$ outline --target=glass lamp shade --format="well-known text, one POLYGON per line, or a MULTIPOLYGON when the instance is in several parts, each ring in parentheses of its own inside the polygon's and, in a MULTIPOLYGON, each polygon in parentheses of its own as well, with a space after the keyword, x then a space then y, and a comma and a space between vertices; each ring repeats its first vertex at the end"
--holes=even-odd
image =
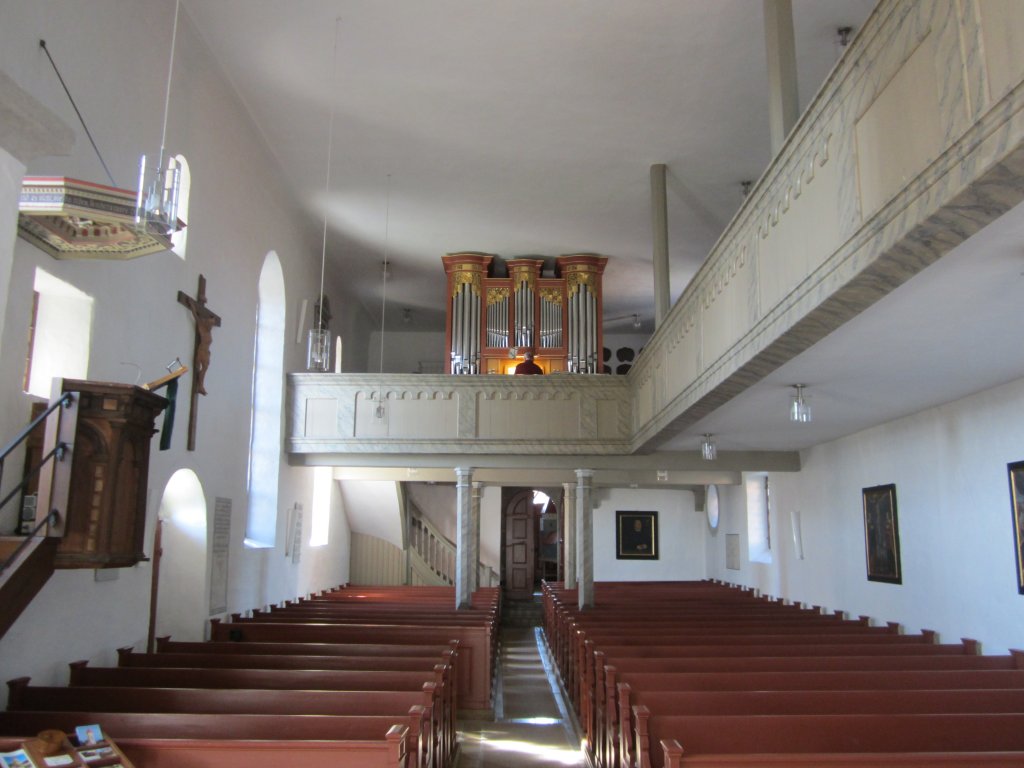
POLYGON ((179 229, 177 214, 179 202, 181 178, 181 167, 175 157, 168 158, 166 167, 147 167, 145 154, 140 159, 140 166, 135 219, 137 228, 146 232, 169 236, 179 229))
POLYGON ((313 372, 330 372, 331 333, 325 329, 311 328, 309 332, 307 355, 307 370, 313 372))
POLYGON ((790 420, 799 423, 808 423, 812 421, 812 412, 810 404, 804 398, 801 394, 793 397, 790 410, 790 420))
POLYGON ((715 460, 717 457, 717 447, 709 434, 703 437, 701 444, 701 455, 704 460, 711 461, 715 460))

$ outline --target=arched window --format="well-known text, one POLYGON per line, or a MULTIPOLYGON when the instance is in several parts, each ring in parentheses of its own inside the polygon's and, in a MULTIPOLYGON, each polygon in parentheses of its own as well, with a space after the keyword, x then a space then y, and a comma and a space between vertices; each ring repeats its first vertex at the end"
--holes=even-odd
POLYGON ((281 428, 283 393, 283 358, 285 338, 285 294, 283 272, 277 255, 272 250, 265 259, 259 281, 252 397, 251 434, 248 479, 249 495, 245 545, 255 547, 272 547, 276 537, 278 484, 281 453, 281 428))
MULTIPOLYGON (((169 159, 169 164, 176 163, 180 169, 178 199, 177 217, 183 224, 188 225, 188 216, 191 179, 189 166, 186 159, 183 155, 177 155, 169 159)), ((172 251, 182 259, 185 259, 188 231, 187 227, 174 233, 171 238, 172 242, 172 251)))

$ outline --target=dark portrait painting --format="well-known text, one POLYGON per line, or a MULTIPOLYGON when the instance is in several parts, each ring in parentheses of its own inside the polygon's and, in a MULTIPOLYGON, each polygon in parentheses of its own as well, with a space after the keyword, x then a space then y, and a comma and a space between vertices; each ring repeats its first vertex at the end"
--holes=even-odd
POLYGON ((1024 461, 1008 464, 1013 529, 1013 537, 1017 576, 1017 585, 1019 594, 1024 594, 1024 461))
POLYGON ((862 489, 868 580, 898 584, 902 583, 896 495, 895 485, 891 484, 862 489))
POLYGON ((616 559, 658 559, 658 549, 657 512, 642 512, 616 511, 616 559))

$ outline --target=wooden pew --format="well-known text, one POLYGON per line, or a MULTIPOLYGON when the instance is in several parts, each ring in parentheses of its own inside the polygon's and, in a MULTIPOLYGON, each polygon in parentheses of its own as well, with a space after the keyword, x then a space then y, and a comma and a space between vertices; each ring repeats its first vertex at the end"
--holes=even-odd
POLYGON ((172 653, 222 653, 265 654, 293 654, 318 656, 333 655, 352 657, 368 657, 381 656, 393 658, 404 657, 428 657, 439 658, 447 651, 457 651, 457 643, 442 645, 354 643, 302 643, 280 642, 254 642, 244 643, 228 641, 177 641, 168 636, 156 638, 156 651, 172 653))
POLYGON ((257 669, 312 669, 416 671, 424 672, 423 679, 427 679, 437 663, 450 663, 441 657, 352 657, 328 655, 319 655, 244 653, 138 653, 129 648, 118 649, 120 667, 201 667, 257 669))
POLYGON ((492 705, 493 651, 495 628, 491 626, 467 626, 421 625, 417 626, 311 623, 246 622, 225 624, 211 619, 211 639, 216 641, 275 642, 310 642, 333 643, 365 642, 370 638, 386 643, 407 643, 446 644, 456 639, 459 643, 456 684, 458 706, 470 710, 489 710, 492 705))
POLYGON ((630 715, 642 706, 654 713, 669 713, 673 716, 752 715, 818 715, 1024 713, 1024 688, 1012 689, 909 690, 905 689, 828 691, 816 690, 755 691, 646 691, 634 693, 628 684, 619 684, 618 699, 621 719, 617 750, 619 754, 631 754, 631 735, 638 732, 640 726, 630 715))
POLYGON ((623 765, 635 765, 641 768, 664 768, 664 752, 656 748, 663 741, 676 740, 687 755, 778 754, 781 765, 788 765, 788 756, 801 753, 1018 752, 1024 757, 1024 714, 908 714, 703 716, 699 715, 653 715, 643 705, 634 707, 634 717, 637 724, 629 751, 622 756, 623 765))
POLYGON ((970 752, 940 753, 936 752, 870 753, 745 754, 715 755, 686 755, 677 740, 661 740, 665 768, 781 768, 785 766, 789 768, 1019 768, 1024 762, 1024 752, 970 752))
POLYGON ((418 766, 418 758, 410 746, 416 743, 423 712, 412 712, 400 723, 393 717, 358 716, 221 715, 217 717, 194 714, 117 713, 84 711, 0 712, 0 735, 26 737, 52 727, 72 733, 78 724, 100 722, 134 764, 148 768, 277 768, 283 765, 300 765, 304 768, 407 768, 410 762, 418 766))
POLYGON ((416 706, 423 708, 424 715, 418 748, 423 766, 442 766, 440 755, 448 751, 447 741, 455 736, 446 732, 448 725, 442 716, 442 704, 435 683, 425 683, 421 691, 338 691, 127 687, 65 687, 31 686, 27 677, 8 681, 9 691, 8 711, 75 711, 161 713, 294 715, 389 716, 400 719, 416 706))
POLYGON ((903 656, 815 657, 708 657, 713 666, 688 672, 685 659, 617 659, 615 664, 603 664, 599 652, 592 707, 591 739, 599 752, 609 755, 608 762, 614 763, 621 737, 621 718, 624 710, 618 690, 623 682, 633 690, 648 693, 664 691, 701 691, 788 690, 831 691, 923 689, 935 690, 988 689, 1024 689, 1024 670, 1017 667, 1018 660, 1015 656, 991 657, 962 655, 907 657, 903 656))

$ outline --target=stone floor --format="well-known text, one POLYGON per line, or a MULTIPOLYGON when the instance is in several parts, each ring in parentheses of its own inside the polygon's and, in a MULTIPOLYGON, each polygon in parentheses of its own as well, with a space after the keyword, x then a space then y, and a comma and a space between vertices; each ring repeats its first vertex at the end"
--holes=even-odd
POLYGON ((540 627, 503 627, 500 636, 499 667, 495 695, 495 720, 459 720, 459 755, 454 768, 510 768, 534 766, 587 766, 587 762, 580 749, 580 740, 560 691, 557 677, 552 667, 540 627))

